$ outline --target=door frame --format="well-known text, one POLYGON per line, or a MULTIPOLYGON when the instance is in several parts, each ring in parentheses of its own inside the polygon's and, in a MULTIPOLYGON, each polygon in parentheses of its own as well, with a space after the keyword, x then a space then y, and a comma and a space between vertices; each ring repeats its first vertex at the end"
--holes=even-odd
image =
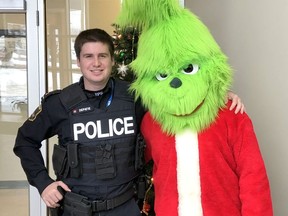
MULTIPOLYGON (((27 71, 28 105, 28 115, 30 116, 33 112, 36 107, 40 104, 42 95, 46 92, 46 67, 45 28, 45 5, 44 0, 30 0, 26 2, 26 28, 27 36, 27 71)), ((41 198, 37 189, 33 186, 29 186, 29 216, 47 216, 47 208, 45 204, 41 198)), ((47 145, 46 141, 43 141, 41 150, 45 163, 47 163, 47 145)))

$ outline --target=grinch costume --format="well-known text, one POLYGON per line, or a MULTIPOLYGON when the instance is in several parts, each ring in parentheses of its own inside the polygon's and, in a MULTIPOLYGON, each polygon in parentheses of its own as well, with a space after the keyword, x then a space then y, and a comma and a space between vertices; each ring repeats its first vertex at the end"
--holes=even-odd
POLYGON ((153 174, 155 193, 155 210, 157 216, 166 215, 221 216, 261 216, 271 216, 272 214, 269 186, 263 162, 250 119, 246 114, 235 114, 227 109, 223 109, 214 123, 204 131, 199 133, 195 133, 188 129, 174 135, 168 135, 162 131, 160 124, 154 120, 151 114, 147 113, 143 120, 142 129, 143 134, 147 142, 146 159, 153 158, 154 163, 153 174))
POLYGON ((225 97, 232 82, 232 71, 225 56, 205 25, 192 13, 188 10, 180 7, 177 0, 124 0, 118 22, 121 27, 134 26, 141 30, 138 46, 137 58, 130 64, 137 77, 130 88, 142 101, 145 107, 149 110, 142 121, 141 130, 147 144, 146 153, 146 160, 154 160, 153 174, 155 193, 155 211, 157 216, 269 216, 273 215, 269 183, 264 164, 250 118, 245 114, 235 114, 227 109, 230 105, 225 104, 225 97))

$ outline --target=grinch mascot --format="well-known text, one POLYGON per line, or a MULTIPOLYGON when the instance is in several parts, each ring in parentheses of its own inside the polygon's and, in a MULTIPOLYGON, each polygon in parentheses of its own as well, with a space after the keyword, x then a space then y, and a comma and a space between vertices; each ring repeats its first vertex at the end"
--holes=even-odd
POLYGON ((188 10, 180 7, 177 0, 124 0, 118 22, 122 28, 133 26, 141 30, 138 46, 137 58, 132 62, 131 66, 136 75, 136 80, 130 87, 142 101, 145 107, 149 110, 143 118, 141 129, 146 142, 146 160, 154 160, 153 174, 155 193, 155 211, 157 216, 273 216, 269 184, 264 164, 250 118, 245 114, 235 114, 228 110, 229 104, 225 104, 225 97, 232 81, 232 72, 225 56, 205 25, 192 13, 188 10))

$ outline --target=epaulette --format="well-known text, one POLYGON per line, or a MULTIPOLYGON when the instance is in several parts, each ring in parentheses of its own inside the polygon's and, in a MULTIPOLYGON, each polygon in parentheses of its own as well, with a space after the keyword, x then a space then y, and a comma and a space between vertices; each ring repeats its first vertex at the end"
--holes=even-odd
POLYGON ((53 95, 58 94, 62 91, 60 90, 55 90, 48 92, 43 95, 45 96, 42 96, 41 101, 43 102, 48 98, 53 95))
POLYGON ((62 103, 68 112, 69 111, 73 109, 73 108, 83 101, 87 100, 87 98, 83 91, 77 82, 73 84, 68 86, 62 90, 60 96, 59 96, 62 103))

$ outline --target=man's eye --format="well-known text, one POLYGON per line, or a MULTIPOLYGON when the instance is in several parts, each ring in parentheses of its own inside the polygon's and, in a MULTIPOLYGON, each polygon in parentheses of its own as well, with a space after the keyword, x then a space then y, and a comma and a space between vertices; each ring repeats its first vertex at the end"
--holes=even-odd
POLYGON ((199 66, 196 64, 189 64, 188 67, 182 70, 183 73, 186 74, 192 75, 197 73, 199 69, 199 66))
POLYGON ((163 73, 160 73, 156 75, 156 79, 160 81, 167 79, 168 75, 163 73))
POLYGON ((102 54, 104 55, 99 55, 100 59, 101 57, 102 59, 107 57, 109 55, 102 54))

